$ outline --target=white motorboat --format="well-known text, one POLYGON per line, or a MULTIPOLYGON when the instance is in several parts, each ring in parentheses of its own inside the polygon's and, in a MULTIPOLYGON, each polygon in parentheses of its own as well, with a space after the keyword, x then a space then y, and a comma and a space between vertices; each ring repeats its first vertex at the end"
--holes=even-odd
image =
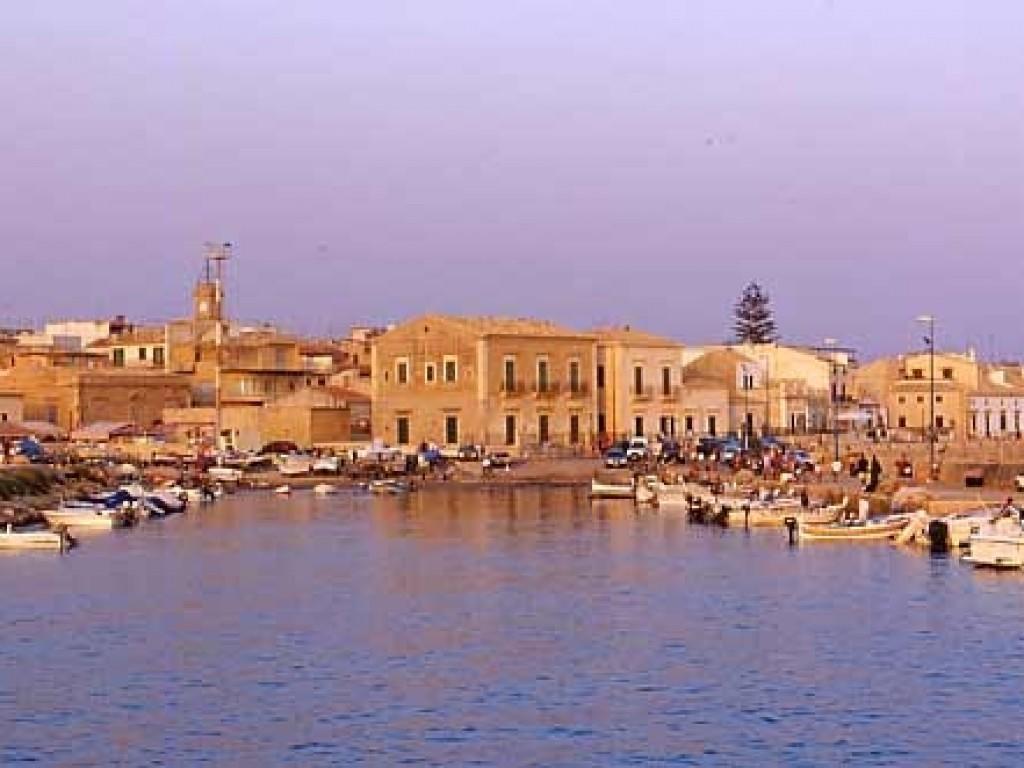
POLYGON ((75 542, 64 526, 52 530, 40 526, 16 527, 11 524, 7 524, 4 529, 0 529, 0 549, 27 549, 38 550, 43 549, 63 552, 74 546, 75 542))
POLYGON ((288 484, 284 484, 274 488, 273 492, 278 495, 289 495, 291 492, 291 488, 288 484))
POLYGON ((635 499, 637 490, 634 478, 630 473, 621 471, 605 471, 596 473, 591 482, 590 498, 595 499, 635 499))
POLYGON ((334 495, 337 491, 336 486, 328 483, 321 483, 313 487, 313 493, 318 496, 334 495))
POLYGON ((994 508, 980 508, 956 513, 930 521, 927 528, 931 549, 936 550, 957 550, 967 548, 972 534, 980 533, 982 528, 992 522, 993 518, 998 514, 999 510, 994 508))
POLYGON ((395 495, 407 493, 412 489, 409 483, 401 480, 389 479, 383 479, 381 480, 375 480, 370 482, 367 487, 371 493, 385 495, 395 495))
POLYGON ((968 541, 969 553, 963 557, 963 561, 980 567, 1003 568, 1024 568, 1024 527, 1019 514, 1015 508, 1009 507, 991 520, 979 526, 978 532, 970 534, 968 541))

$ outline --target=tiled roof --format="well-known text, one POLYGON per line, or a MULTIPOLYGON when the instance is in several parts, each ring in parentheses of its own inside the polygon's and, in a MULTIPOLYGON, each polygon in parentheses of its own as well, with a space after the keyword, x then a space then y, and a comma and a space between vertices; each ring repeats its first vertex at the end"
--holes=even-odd
POLYGON ((455 326, 470 334, 481 336, 498 335, 509 335, 563 337, 586 339, 594 339, 593 335, 584 333, 547 321, 528 318, 515 318, 495 316, 470 316, 431 314, 415 318, 402 325, 419 325, 428 326, 433 323, 455 326))

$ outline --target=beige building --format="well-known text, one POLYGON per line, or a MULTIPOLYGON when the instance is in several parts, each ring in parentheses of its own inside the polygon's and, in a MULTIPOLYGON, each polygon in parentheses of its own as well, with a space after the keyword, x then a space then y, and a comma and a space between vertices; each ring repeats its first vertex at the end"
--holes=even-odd
MULTIPOLYGON (((905 355, 888 361, 877 361, 868 366, 864 376, 858 375, 856 387, 858 394, 879 397, 885 405, 889 429, 896 437, 909 438, 927 435, 931 412, 930 402, 933 388, 931 356, 926 352, 905 355)), ((945 439, 961 439, 969 435, 970 427, 968 414, 970 397, 982 387, 981 368, 972 352, 965 354, 937 352, 934 357, 934 426, 938 435, 945 439)))
POLYGON ((0 390, 0 423, 7 422, 20 423, 24 421, 24 396, 20 393, 12 391, 6 391, 0 390))
POLYGON ((674 340, 626 327, 593 330, 597 341, 597 366, 596 377, 598 400, 597 433, 604 442, 633 436, 674 437, 681 433, 682 394, 681 379, 683 346, 674 340))
POLYGON ((517 319, 429 315, 412 319, 375 338, 372 347, 372 417, 374 437, 392 445, 413 447, 425 442, 452 447, 472 443, 524 451, 539 446, 590 446, 594 439, 597 397, 594 385, 596 337, 545 322, 517 319))
POLYGON ((969 437, 979 439, 1020 439, 1024 430, 1024 368, 1019 365, 989 365, 982 368, 979 388, 968 395, 967 431, 969 437))
POLYGON ((93 342, 88 346, 91 351, 101 352, 107 355, 110 363, 113 367, 140 370, 164 371, 168 370, 167 361, 167 329, 163 326, 157 327, 135 327, 120 333, 93 342))

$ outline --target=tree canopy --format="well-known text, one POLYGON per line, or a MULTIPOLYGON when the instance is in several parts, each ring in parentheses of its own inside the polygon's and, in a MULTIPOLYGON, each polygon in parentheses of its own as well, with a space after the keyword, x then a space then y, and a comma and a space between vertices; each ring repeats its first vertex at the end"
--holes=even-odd
POLYGON ((733 327, 735 338, 738 343, 760 344, 772 343, 778 340, 778 334, 768 294, 757 282, 751 282, 744 289, 734 308, 734 323, 733 327))

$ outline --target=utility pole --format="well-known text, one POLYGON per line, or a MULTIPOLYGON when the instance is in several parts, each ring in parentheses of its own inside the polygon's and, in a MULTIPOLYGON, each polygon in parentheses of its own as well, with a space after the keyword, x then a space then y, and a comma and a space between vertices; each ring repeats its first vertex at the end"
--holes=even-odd
POLYGON ((832 419, 834 446, 834 462, 838 464, 840 460, 839 435, 838 390, 838 366, 836 356, 836 339, 828 338, 824 340, 825 347, 829 350, 830 368, 830 407, 832 419))
POLYGON ((214 448, 218 453, 221 448, 222 426, 222 354, 224 323, 224 308, 223 265, 231 256, 232 243, 226 242, 220 243, 206 242, 204 246, 205 255, 206 279, 214 284, 216 313, 214 317, 215 325, 214 331, 215 357, 215 435, 214 448))
POLYGON ((936 389, 935 370, 935 317, 931 315, 921 315, 916 320, 927 328, 927 335, 924 339, 929 353, 929 421, 928 428, 929 450, 929 479, 936 480, 936 448, 935 409, 936 389))

